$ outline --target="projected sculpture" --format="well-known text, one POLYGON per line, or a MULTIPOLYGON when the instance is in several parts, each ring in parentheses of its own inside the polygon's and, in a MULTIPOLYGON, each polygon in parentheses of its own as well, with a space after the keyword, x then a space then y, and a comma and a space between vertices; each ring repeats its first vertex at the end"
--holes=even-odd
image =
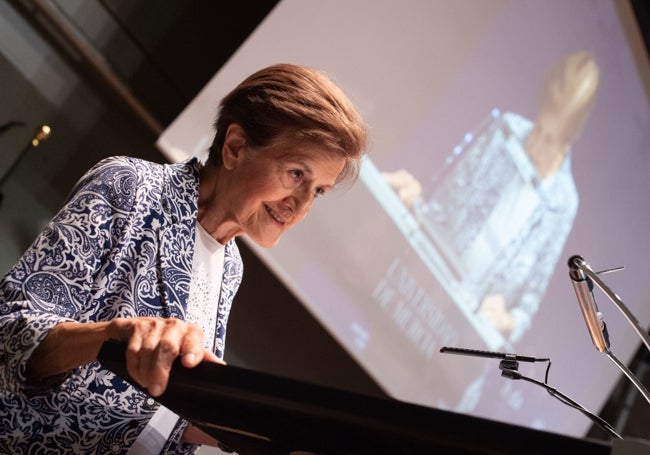
POLYGON ((428 188, 424 188, 406 169, 382 175, 408 207, 441 256, 462 298, 452 295, 458 304, 467 306, 466 312, 495 327, 510 341, 516 342, 527 329, 539 306, 573 224, 578 206, 578 195, 571 171, 571 148, 580 135, 592 109, 599 82, 598 67, 589 52, 577 52, 567 56, 551 70, 541 94, 538 115, 534 122, 516 113, 493 110, 488 119, 453 151, 440 174, 433 178, 428 188))

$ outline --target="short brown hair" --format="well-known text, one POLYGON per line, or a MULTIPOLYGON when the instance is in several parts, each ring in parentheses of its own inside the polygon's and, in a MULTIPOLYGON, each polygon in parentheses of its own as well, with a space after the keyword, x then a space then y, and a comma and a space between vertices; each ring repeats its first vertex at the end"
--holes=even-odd
POLYGON ((354 180, 358 177, 360 159, 365 151, 367 134, 365 122, 353 104, 338 86, 322 72, 308 67, 292 64, 277 64, 258 71, 248 77, 222 99, 214 125, 216 132, 210 151, 209 161, 220 167, 222 163, 221 152, 229 125, 236 123, 242 127, 252 145, 263 147, 279 136, 289 137, 297 142, 311 142, 321 145, 346 158, 346 163, 337 181, 354 180))

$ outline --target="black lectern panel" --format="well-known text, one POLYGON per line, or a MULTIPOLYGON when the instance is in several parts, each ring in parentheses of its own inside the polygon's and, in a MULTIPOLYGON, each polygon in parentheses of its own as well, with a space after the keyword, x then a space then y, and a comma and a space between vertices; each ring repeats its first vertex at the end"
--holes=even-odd
MULTIPOLYGON (((367 396, 235 367, 204 363, 193 369, 187 369, 178 364, 173 367, 168 388, 157 401, 192 422, 242 455, 257 454, 287 454, 293 451, 304 451, 322 454, 350 455, 365 454, 412 454, 451 453, 460 455, 471 454, 530 454, 569 453, 610 454, 611 446, 603 442, 574 438, 384 398, 367 396)), ((125 368, 124 347, 117 343, 108 342, 100 349, 99 362, 125 380, 130 380, 125 368)))

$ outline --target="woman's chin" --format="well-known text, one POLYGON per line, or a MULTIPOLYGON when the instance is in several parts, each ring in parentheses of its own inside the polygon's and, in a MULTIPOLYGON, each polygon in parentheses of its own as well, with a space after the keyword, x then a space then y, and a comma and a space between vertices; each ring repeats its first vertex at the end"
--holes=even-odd
POLYGON ((266 236, 262 237, 254 236, 249 236, 254 243, 263 248, 272 248, 278 244, 281 236, 277 235, 278 236, 266 236))

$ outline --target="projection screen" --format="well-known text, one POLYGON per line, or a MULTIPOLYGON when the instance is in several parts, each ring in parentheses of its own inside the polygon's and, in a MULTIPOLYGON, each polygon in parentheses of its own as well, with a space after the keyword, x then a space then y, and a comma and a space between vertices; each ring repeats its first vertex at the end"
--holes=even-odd
MULTIPOLYGON (((646 328, 650 319, 650 282, 646 263, 650 253, 650 112, 648 100, 648 62, 629 3, 597 0, 551 1, 466 1, 282 0, 159 139, 160 150, 173 162, 205 153, 213 137, 212 124, 219 99, 247 75, 271 63, 290 62, 311 65, 332 75, 359 107, 369 124, 371 141, 359 181, 349 190, 333 192, 316 202, 308 218, 283 237, 279 245, 269 250, 249 246, 353 357, 391 396, 410 402, 574 436, 583 436, 592 422, 576 410, 562 404, 534 384, 502 378, 497 360, 439 353, 442 346, 494 351, 552 359, 548 383, 596 414, 622 374, 590 341, 568 274, 567 259, 578 253, 595 271, 626 267, 601 277, 646 328), (557 142, 544 146, 544 133, 551 129, 569 145, 565 159, 557 142)), ((597 288, 594 292, 609 331, 612 352, 626 364, 640 345, 640 340, 615 306, 597 288)), ((519 363, 520 373, 543 382, 546 362, 519 363)))

